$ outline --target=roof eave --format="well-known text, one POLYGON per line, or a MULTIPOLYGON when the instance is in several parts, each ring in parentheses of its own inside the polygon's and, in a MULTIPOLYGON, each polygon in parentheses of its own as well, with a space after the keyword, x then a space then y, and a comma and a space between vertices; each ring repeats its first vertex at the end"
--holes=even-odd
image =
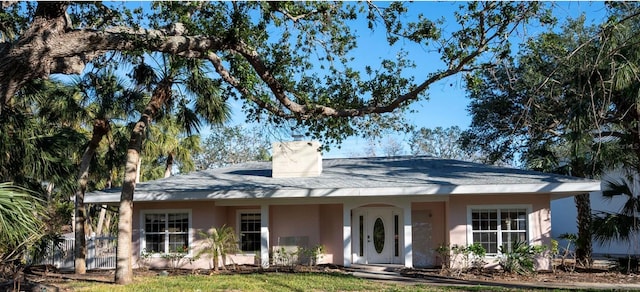
MULTIPOLYGON (((241 190, 224 190, 208 192, 171 192, 161 191, 153 192, 137 191, 134 196, 134 202, 198 200, 212 200, 298 198, 337 198, 391 196, 426 195, 475 195, 498 194, 551 194, 553 199, 591 192, 600 191, 600 182, 592 181, 585 182, 521 184, 495 184, 473 185, 435 185, 413 186, 403 186, 379 188, 326 188, 304 189, 297 188, 241 190)), ((106 192, 95 192, 90 196, 85 197, 85 203, 104 204, 112 204, 120 202, 120 193, 106 192)))

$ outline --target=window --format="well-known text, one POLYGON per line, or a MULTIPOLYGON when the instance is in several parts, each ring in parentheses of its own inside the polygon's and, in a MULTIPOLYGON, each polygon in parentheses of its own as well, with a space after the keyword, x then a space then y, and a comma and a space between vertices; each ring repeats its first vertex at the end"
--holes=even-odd
POLYGON ((190 248, 189 242, 190 216, 189 212, 143 212, 144 238, 143 246, 146 251, 152 253, 161 253, 184 252, 190 248))
POLYGON ((499 250, 500 246, 504 246, 507 250, 511 250, 512 244, 517 241, 528 242, 528 235, 527 208, 471 208, 471 234, 472 243, 480 243, 485 249, 488 254, 497 254, 499 250))
POLYGON ((260 250, 261 246, 261 216, 260 212, 248 212, 244 213, 240 213, 240 226, 239 231, 240 243, 240 247, 243 252, 255 252, 260 250))

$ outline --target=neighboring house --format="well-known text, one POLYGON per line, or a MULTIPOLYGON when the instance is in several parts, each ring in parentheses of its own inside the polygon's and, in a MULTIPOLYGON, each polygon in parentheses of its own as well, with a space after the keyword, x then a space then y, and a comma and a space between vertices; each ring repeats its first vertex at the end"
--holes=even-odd
MULTIPOLYGON (((557 239, 563 234, 568 233, 577 234, 577 211, 574 200, 570 197, 552 201, 551 205, 552 219, 552 238, 557 239)), ((592 252, 595 257, 621 257, 625 258, 629 255, 640 255, 640 234, 636 234, 631 236, 630 242, 614 240, 608 243, 603 244, 595 241, 592 242, 592 252)), ((603 211, 614 213, 619 212, 627 200, 626 196, 617 196, 611 199, 605 199, 600 192, 590 193, 590 200, 592 212, 603 211)), ((566 242, 560 239, 561 246, 566 246, 566 242)))
MULTIPOLYGON (((428 157, 353 158, 321 160, 317 142, 296 141, 274 144, 273 162, 256 162, 203 171, 137 184, 134 199, 134 260, 139 258, 143 250, 157 253, 155 257, 187 246, 193 255, 199 244, 197 231, 225 225, 233 227, 237 232, 242 253, 230 257, 236 263, 269 265, 271 256, 281 248, 324 246, 324 255, 321 262, 347 266, 355 264, 396 264, 408 267, 426 267, 438 265, 435 249, 441 245, 467 245, 480 242, 487 250, 488 263, 498 255, 499 247, 520 240, 549 246, 552 232, 550 206, 552 200, 601 189, 598 181, 428 157)), ((85 203, 118 204, 120 197, 120 190, 87 193, 85 203)), ((199 259, 191 267, 209 268, 209 260, 199 259)), ((542 268, 548 268, 548 262, 542 261, 542 268)), ((154 265, 164 265, 159 259, 154 265)))

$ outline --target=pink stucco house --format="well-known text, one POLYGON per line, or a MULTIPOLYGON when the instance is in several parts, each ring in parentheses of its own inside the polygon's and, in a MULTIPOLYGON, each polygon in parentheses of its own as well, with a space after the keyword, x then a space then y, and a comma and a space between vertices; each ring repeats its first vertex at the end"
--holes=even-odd
MULTIPOLYGON (((273 162, 255 162, 197 172, 138 184, 134 195, 134 263, 143 251, 155 251, 156 265, 162 265, 161 254, 186 246, 194 253, 200 242, 197 231, 225 225, 233 227, 237 233, 242 252, 230 258, 236 263, 269 265, 274 251, 286 247, 323 245, 325 249, 321 262, 349 266, 356 264, 395 264, 410 267, 427 267, 439 264, 434 249, 443 244, 467 245, 480 242, 487 251, 488 262, 498 255, 499 246, 521 239, 532 244, 549 244, 551 232, 550 202, 555 199, 601 190, 598 181, 428 157, 413 157, 321 159, 317 142, 296 141, 274 144, 273 162)), ((85 203, 114 204, 120 200, 120 190, 88 193, 85 203)), ((200 259, 192 263, 192 267, 209 268, 210 260, 200 259)))

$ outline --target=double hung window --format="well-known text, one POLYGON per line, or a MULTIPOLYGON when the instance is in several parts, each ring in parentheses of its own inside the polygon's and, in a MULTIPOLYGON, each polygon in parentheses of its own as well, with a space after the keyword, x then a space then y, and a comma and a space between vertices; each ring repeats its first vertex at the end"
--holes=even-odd
POLYGON ((255 252, 260 250, 261 246, 261 216, 260 212, 241 212, 239 220, 240 229, 239 227, 240 249, 244 252, 255 252))
POLYGON ((189 248, 189 238, 190 216, 189 212, 143 212, 144 240, 143 248, 148 252, 153 253, 173 253, 177 252, 184 253, 188 252, 189 248))
POLYGON ((485 249, 488 255, 497 255, 502 245, 510 252, 514 242, 528 242, 528 213, 526 208, 479 208, 475 207, 471 209, 471 235, 472 243, 480 243, 485 249))

